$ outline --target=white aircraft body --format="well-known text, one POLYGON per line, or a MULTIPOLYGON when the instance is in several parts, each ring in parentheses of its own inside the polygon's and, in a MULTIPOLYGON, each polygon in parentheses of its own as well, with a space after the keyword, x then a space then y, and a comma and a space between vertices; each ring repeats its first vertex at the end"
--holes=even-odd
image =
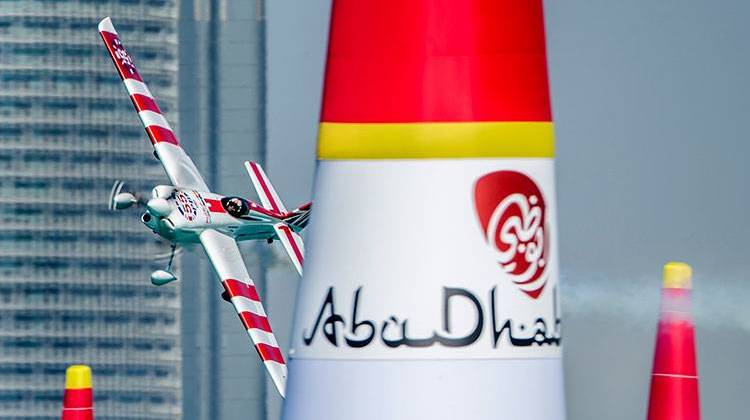
MULTIPOLYGON (((222 196, 211 192, 191 159, 181 146, 172 129, 160 111, 152 94, 140 76, 131 58, 127 53, 109 17, 99 22, 98 29, 103 40, 153 146, 155 155, 161 162, 172 185, 160 185, 155 187, 145 205, 142 222, 154 232, 171 242, 174 250, 177 245, 187 243, 201 243, 224 287, 223 298, 232 304, 251 339, 257 352, 281 395, 285 394, 287 369, 281 349, 273 333, 258 293, 244 263, 236 242, 246 240, 280 240, 298 272, 302 273, 304 246, 299 233, 307 224, 312 203, 305 204, 292 211, 287 211, 263 170, 256 162, 245 162, 246 169, 261 200, 261 205, 242 198, 222 196)), ((132 193, 122 192, 123 183, 116 183, 110 197, 110 208, 119 210, 133 206, 141 201, 132 193)), ((151 276, 152 283, 160 286, 177 279, 170 271, 171 259, 167 270, 156 270, 151 276)))

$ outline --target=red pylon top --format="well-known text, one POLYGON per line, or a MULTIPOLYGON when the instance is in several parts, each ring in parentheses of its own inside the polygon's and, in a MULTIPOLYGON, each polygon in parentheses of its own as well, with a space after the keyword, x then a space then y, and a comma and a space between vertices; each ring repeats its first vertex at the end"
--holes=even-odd
POLYGON ((551 121, 547 75, 542 1, 538 0, 334 0, 333 7, 321 121, 351 123, 410 122, 551 121))

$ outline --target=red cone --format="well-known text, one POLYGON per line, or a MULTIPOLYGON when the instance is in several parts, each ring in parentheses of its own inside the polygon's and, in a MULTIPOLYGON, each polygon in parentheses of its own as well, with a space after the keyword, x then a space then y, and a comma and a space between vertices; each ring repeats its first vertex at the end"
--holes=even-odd
POLYGON ((700 420, 699 390, 694 339, 694 328, 691 315, 691 282, 692 270, 688 264, 676 262, 670 262, 664 266, 664 283, 662 294, 661 309, 653 367, 648 415, 648 420, 700 420))
POLYGON ((65 392, 63 401, 62 420, 94 420, 93 407, 93 394, 91 376, 91 370, 88 366, 82 365, 73 365, 68 368, 66 372, 65 392))

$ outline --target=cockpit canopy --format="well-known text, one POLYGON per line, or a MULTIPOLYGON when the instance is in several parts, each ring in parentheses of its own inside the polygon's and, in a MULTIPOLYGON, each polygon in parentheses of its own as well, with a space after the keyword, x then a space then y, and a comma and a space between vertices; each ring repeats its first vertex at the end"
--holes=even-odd
POLYGON ((245 216, 249 213, 250 209, 250 205, 248 201, 242 198, 238 197, 225 197, 221 199, 221 203, 224 209, 232 216, 238 218, 245 216))

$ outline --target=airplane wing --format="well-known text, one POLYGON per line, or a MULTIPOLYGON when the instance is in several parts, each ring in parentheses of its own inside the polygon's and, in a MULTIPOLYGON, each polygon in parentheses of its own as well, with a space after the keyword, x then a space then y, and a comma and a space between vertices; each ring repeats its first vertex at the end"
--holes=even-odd
POLYGON ((255 348, 279 392, 284 398, 287 372, 287 368, 280 348, 270 326, 268 319, 255 286, 247 271, 238 247, 234 239, 215 230, 207 229, 200 234, 200 239, 207 254, 222 282, 227 296, 237 312, 242 323, 253 342, 255 348))
POLYGON ((126 51, 109 17, 99 22, 98 29, 100 34, 119 74, 130 96, 132 102, 158 157, 162 164, 169 179, 174 186, 193 189, 200 191, 208 191, 206 184, 195 165, 180 145, 174 132, 157 105, 155 99, 139 74, 132 59, 126 51))
POLYGON ((302 267, 304 256, 304 246, 303 241, 300 235, 292 230, 286 223, 280 222, 273 225, 274 228, 287 253, 292 261, 299 274, 302 275, 302 267))

